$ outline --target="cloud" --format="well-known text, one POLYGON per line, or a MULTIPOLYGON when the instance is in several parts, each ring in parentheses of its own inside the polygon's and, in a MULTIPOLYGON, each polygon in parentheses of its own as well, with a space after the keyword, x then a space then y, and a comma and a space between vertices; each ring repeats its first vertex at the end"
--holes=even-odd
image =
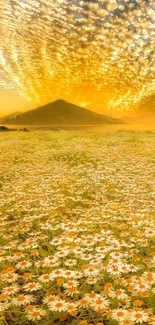
POLYGON ((110 110, 127 110, 133 108, 137 108, 155 94, 155 77, 154 50, 155 46, 154 29, 154 23, 155 11, 154 0, 103 0, 84 1, 68 0, 6 0, 0 3, 0 28, 2 32, 0 50, 0 70, 5 78, 1 78, 1 86, 11 90, 15 89, 24 97, 36 104, 42 104, 58 98, 63 98, 75 103, 86 102, 103 106, 110 110))

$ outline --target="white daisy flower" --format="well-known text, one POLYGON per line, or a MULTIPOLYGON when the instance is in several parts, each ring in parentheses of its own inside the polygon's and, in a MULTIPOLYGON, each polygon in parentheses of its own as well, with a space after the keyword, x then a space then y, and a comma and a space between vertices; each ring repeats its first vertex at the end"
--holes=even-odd
POLYGON ((39 281, 43 283, 47 283, 51 280, 51 276, 48 274, 41 274, 43 275, 39 276, 39 281))
POLYGON ((59 312, 66 311, 67 311, 69 303, 68 303, 64 300, 58 299, 60 300, 54 301, 48 304, 50 310, 54 312, 55 311, 59 312))
POLYGON ((42 287, 39 283, 33 282, 29 282, 31 283, 28 283, 25 285, 23 287, 25 291, 30 292, 36 291, 41 289, 42 287))
POLYGON ((36 321, 40 320, 41 319, 45 316, 46 316, 46 311, 40 308, 34 308, 36 309, 32 309, 31 311, 28 311, 26 316, 29 320, 36 321))
POLYGON ((22 270, 30 268, 32 265, 33 264, 29 261, 24 260, 22 261, 21 261, 18 263, 16 265, 17 268, 22 270))
POLYGON ((20 290, 19 286, 15 285, 11 286, 3 288, 2 293, 5 294, 9 294, 10 295, 15 293, 19 291, 20 290))
POLYGON ((35 298, 33 296, 29 295, 19 295, 18 297, 12 298, 12 304, 16 306, 20 306, 28 304, 35 301, 35 298))

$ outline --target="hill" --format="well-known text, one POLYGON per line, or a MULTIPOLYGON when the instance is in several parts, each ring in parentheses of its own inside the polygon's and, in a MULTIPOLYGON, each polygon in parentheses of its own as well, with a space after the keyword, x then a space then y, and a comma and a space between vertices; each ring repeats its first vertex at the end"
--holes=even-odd
POLYGON ((5 117, 0 121, 4 124, 19 125, 86 125, 109 124, 122 124, 126 123, 123 120, 102 115, 78 106, 69 103, 63 100, 58 100, 43 106, 39 107, 36 109, 28 111, 22 114, 16 114, 9 116, 5 117))
POLYGON ((4 126, 0 126, 0 132, 4 132, 17 131, 16 129, 11 129, 13 128, 10 129, 4 126))

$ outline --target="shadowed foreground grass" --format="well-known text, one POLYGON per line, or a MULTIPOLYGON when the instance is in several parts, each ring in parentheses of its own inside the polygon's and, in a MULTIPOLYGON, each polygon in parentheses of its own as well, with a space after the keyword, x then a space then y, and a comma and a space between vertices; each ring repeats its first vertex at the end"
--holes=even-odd
POLYGON ((155 292, 155 261, 154 250, 155 242, 154 205, 155 189, 154 185, 155 171, 155 132, 135 132, 127 131, 94 133, 36 131, 24 134, 19 132, 0 134, 0 232, 0 263, 0 324, 11 325, 29 325, 33 324, 48 325, 100 325, 105 324, 110 325, 155 324, 154 296, 155 292))

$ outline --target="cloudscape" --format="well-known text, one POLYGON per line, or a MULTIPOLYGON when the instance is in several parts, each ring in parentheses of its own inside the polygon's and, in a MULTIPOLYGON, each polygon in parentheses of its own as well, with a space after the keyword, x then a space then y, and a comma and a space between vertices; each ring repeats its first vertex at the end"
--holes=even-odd
POLYGON ((91 109, 101 113, 107 111, 111 114, 116 113, 126 114, 130 111, 134 113, 142 107, 146 109, 149 102, 149 108, 153 109, 155 100, 155 58, 154 54, 155 44, 155 7, 154 0, 95 0, 89 1, 69 0, 22 0, 18 1, 6 0, 4 2, 0 1, 0 26, 1 34, 0 57, 0 94, 4 94, 1 102, 0 111, 4 111, 4 102, 7 109, 11 111, 11 100, 6 104, 4 89, 7 95, 16 91, 16 97, 20 96, 21 108, 26 110, 32 107, 36 107, 58 99, 64 99, 71 103, 91 109))

